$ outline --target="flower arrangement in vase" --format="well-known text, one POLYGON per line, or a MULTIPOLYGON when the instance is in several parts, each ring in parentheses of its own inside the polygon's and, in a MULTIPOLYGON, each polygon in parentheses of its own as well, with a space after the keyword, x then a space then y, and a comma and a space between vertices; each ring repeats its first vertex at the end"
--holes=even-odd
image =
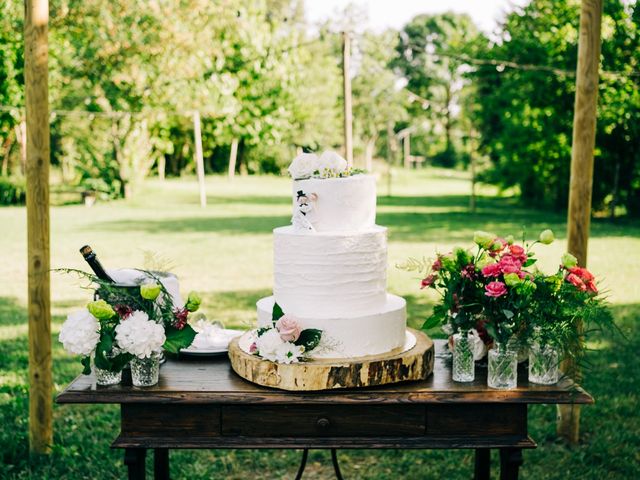
POLYGON ((565 364, 571 368, 565 373, 574 377, 573 368, 581 364, 585 349, 585 336, 594 332, 614 325, 612 315, 602 294, 598 289, 594 275, 586 269, 577 265, 577 258, 566 252, 562 257, 558 270, 549 276, 537 271, 534 278, 536 286, 528 312, 529 319, 526 334, 529 350, 529 381, 533 383, 546 384, 556 383, 560 377, 559 364, 562 359, 573 360, 565 364))
MULTIPOLYGON (((88 303, 85 309, 70 314, 62 325, 59 339, 68 353, 82 356, 83 374, 89 374, 93 369, 99 384, 111 384, 120 382, 122 369, 131 362, 151 361, 152 365, 158 363, 162 350, 175 353, 191 344, 197 334, 187 322, 189 313, 198 310, 202 299, 196 294, 191 292, 185 305, 178 305, 163 283, 161 272, 139 270, 143 282, 139 285, 121 285, 106 281, 82 271, 65 269, 64 272, 74 272, 91 281, 95 289, 95 300, 88 303)), ((145 382, 133 382, 141 386, 157 383, 157 373, 145 382)))
MULTIPOLYGON (((560 269, 552 275, 546 275, 535 268, 536 258, 532 248, 537 244, 549 245, 555 240, 552 230, 544 230, 532 244, 516 242, 512 236, 502 238, 488 232, 478 231, 474 234, 475 248, 468 249, 458 248, 447 254, 439 254, 433 262, 411 259, 399 267, 406 270, 424 273, 420 288, 430 288, 439 293, 440 299, 422 328, 426 330, 440 325, 450 337, 450 347, 454 354, 453 372, 455 381, 457 373, 456 355, 460 349, 455 346, 456 340, 465 339, 477 360, 488 348, 488 383, 490 387, 507 389, 516 387, 518 354, 529 347, 534 351, 549 351, 546 346, 559 349, 558 358, 579 354, 584 347, 579 319, 596 320, 600 326, 611 322, 611 316, 598 293, 593 275, 585 269, 577 267, 574 257, 565 253, 560 269)), ((464 381, 471 381, 474 376, 467 376, 464 381)))

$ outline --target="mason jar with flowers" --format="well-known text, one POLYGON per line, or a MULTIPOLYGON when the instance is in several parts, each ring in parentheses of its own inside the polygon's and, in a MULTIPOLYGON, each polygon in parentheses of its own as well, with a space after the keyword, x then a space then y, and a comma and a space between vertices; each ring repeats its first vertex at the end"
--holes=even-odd
MULTIPOLYGON (((560 363, 563 359, 572 359, 565 365, 574 366, 580 365, 585 351, 585 335, 613 326, 613 319, 604 297, 597 287, 594 275, 586 269, 577 265, 577 258, 566 252, 562 257, 560 266, 554 274, 546 275, 541 272, 536 273, 534 279, 537 287, 529 307, 529 320, 527 336, 529 343, 529 367, 528 378, 530 383, 545 384, 554 384, 561 378, 560 363)), ((570 369, 564 373, 572 377, 575 372, 570 369)))

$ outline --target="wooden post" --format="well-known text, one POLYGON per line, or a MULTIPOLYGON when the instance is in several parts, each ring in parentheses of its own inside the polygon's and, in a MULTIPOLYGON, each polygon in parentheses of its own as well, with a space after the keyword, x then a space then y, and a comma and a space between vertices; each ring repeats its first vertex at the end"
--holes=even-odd
POLYGON ((352 96, 351 89, 350 66, 350 38, 349 33, 345 31, 343 34, 343 76, 344 98, 344 134, 345 156, 349 167, 353 167, 353 148, 352 125, 352 96))
POLYGON ((228 171, 228 178, 233 179, 235 175, 235 171, 236 167, 237 157, 239 141, 236 137, 232 141, 231 147, 229 164, 228 171))
POLYGON ((28 277, 29 397, 29 430, 30 450, 35 454, 49 453, 52 442, 52 370, 51 347, 50 270, 49 176, 50 146, 48 99, 48 0, 25 0, 24 36, 26 124, 27 150, 26 166, 27 184, 28 277))
POLYGON ((409 169, 410 165, 410 159, 411 153, 410 138, 411 136, 409 132, 407 132, 406 135, 403 140, 404 167, 409 169))
MULTIPOLYGON (((603 0, 583 0, 581 7, 574 116, 568 217, 568 251, 577 257, 580 266, 586 266, 592 199, 592 189, 597 99, 601 39, 600 38, 603 0)), ((557 433, 572 443, 577 443, 579 439, 579 430, 580 408, 576 405, 563 405, 558 407, 557 433)))
POLYGON ((206 197, 204 164, 203 157, 201 129, 201 123, 199 111, 193 112, 194 130, 195 156, 199 186, 200 198, 200 203, 201 207, 206 207, 207 202, 206 197))

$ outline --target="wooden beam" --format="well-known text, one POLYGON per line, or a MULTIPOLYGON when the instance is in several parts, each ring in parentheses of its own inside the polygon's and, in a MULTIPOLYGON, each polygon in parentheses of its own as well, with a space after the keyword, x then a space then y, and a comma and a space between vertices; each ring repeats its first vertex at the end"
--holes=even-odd
MULTIPOLYGON (((583 0, 581 6, 574 114, 568 220, 568 251, 576 256, 580 265, 586 266, 592 201, 592 191, 597 101, 601 40, 601 20, 604 0, 583 0)), ((558 414, 557 433, 572 443, 577 443, 579 439, 579 430, 580 408, 576 405, 558 406, 558 414)))
POLYGON ((52 442, 52 362, 51 355, 50 264, 49 177, 50 145, 48 91, 48 0, 25 0, 25 13, 24 34, 26 125, 27 147, 26 164, 27 188, 28 276, 29 374, 29 428, 30 450, 34 453, 49 453, 52 442))
POLYGON ((353 167, 353 147, 352 124, 352 97, 350 71, 350 37, 349 32, 344 31, 343 34, 343 82, 344 104, 344 133, 345 157, 349 167, 353 167))
POLYGON ((193 113, 194 131, 195 156, 199 186, 200 202, 201 207, 206 207, 207 202, 205 184, 205 174, 203 156, 201 128, 201 120, 199 112, 198 110, 193 113))

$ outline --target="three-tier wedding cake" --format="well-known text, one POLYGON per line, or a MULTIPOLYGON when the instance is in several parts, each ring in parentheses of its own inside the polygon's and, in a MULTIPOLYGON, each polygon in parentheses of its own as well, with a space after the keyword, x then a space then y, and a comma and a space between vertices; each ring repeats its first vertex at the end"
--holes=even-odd
POLYGON ((305 153, 295 158, 289 170, 293 177, 292 202, 293 210, 292 225, 274 229, 274 282, 273 295, 257 301, 258 330, 272 328, 276 319, 273 315, 274 305, 278 305, 284 315, 295 319, 292 330, 322 331, 322 340, 309 354, 309 358, 353 358, 399 351, 405 346, 406 328, 406 306, 403 298, 387 293, 387 228, 376 225, 376 185, 374 175, 355 172, 347 168, 346 161, 334 152, 326 152, 320 156, 305 153))

